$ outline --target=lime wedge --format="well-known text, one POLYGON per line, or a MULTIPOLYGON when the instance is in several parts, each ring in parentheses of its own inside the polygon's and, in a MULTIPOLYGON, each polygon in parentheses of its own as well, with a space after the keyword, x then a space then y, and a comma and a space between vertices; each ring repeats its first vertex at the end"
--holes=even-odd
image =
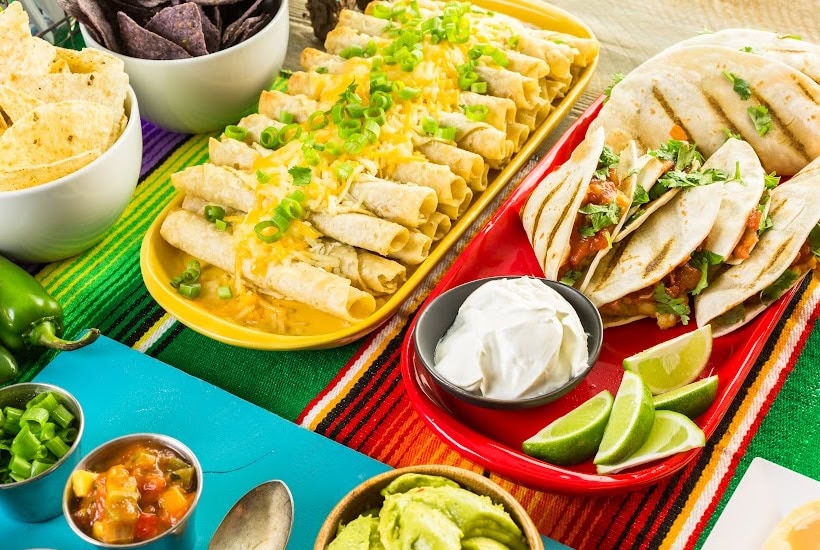
POLYGON ((634 372, 642 378, 654 395, 661 394, 681 387, 697 379, 709 360, 712 348, 712 340, 711 325, 707 325, 694 331, 664 342, 625 359, 623 365, 626 370, 634 372))
POLYGON ((601 442, 613 403, 613 395, 608 391, 604 390, 563 416, 555 420, 530 438, 523 442, 522 449, 524 453, 560 465, 570 465, 586 461, 594 456, 601 442))
POLYGON ((668 410, 680 413, 693 419, 707 410, 715 398, 718 386, 718 378, 716 375, 698 381, 669 392, 654 397, 655 410, 668 410))
POLYGON ((648 388, 637 374, 626 370, 614 401, 609 420, 606 426, 600 447, 594 459, 594 464, 611 464, 619 462, 631 455, 645 442, 652 427, 654 419, 654 409, 652 396, 648 388))
POLYGON ((698 426, 682 414, 670 411, 657 411, 649 436, 641 447, 631 456, 619 463, 606 465, 597 465, 598 474, 609 474, 671 456, 675 454, 705 445, 705 436, 698 426))

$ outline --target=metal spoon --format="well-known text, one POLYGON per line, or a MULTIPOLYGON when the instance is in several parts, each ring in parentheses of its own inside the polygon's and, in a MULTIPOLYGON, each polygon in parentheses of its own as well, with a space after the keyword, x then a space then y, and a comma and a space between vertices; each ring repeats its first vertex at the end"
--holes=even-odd
POLYGON ((286 484, 279 480, 272 480, 259 485, 249 491, 237 501, 219 525, 209 544, 209 550, 248 550, 253 549, 282 550, 286 548, 291 531, 294 511, 292 494, 286 484))

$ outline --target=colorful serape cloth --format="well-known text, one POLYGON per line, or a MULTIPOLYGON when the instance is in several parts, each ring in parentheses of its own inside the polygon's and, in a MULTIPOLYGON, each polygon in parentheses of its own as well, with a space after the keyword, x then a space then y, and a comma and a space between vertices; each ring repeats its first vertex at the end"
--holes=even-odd
MULTIPOLYGON (((411 406, 404 391, 398 366, 400 344, 412 315, 446 269, 515 185, 509 185, 391 320, 369 337, 337 349, 293 352, 263 352, 226 346, 189 330, 156 305, 143 284, 139 267, 139 249, 144 232, 175 193, 169 179, 172 173, 207 160, 208 134, 190 137, 164 132, 146 123, 143 127, 145 152, 140 182, 123 216, 100 244, 79 256, 43 267, 36 276, 66 308, 66 333, 77 334, 85 327, 96 326, 106 335, 372 457, 395 467, 423 463, 455 464, 481 473, 481 467, 464 459, 435 436, 411 406)), ((820 308, 820 286, 816 280, 806 280, 777 327, 724 420, 703 451, 681 472, 647 490, 606 497, 565 496, 532 490, 486 472, 522 502, 545 535, 577 549, 642 548, 692 548, 700 545, 754 456, 761 456, 813 478, 820 478, 820 429, 820 330, 813 330, 820 308)), ((54 355, 46 353, 30 361, 21 378, 29 381, 54 355)))

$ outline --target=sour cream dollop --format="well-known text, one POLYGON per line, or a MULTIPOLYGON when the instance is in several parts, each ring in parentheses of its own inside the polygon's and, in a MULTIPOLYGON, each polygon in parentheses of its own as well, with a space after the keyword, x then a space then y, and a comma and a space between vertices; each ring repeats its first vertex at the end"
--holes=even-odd
POLYGON ((534 278, 515 278, 489 281, 472 293, 463 303, 452 326, 438 343, 435 352, 435 370, 444 378, 467 391, 492 398, 509 399, 533 397, 557 389, 586 368, 588 360, 587 335, 575 310, 559 293, 534 278))

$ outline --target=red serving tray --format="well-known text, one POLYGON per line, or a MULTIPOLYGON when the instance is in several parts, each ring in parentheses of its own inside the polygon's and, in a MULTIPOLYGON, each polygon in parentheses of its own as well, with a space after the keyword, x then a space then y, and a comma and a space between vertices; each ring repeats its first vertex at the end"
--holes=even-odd
MULTIPOLYGON (((402 345, 401 367, 405 386, 414 407, 423 419, 444 442, 471 460, 508 479, 541 490, 569 493, 609 493, 635 490, 657 482, 682 468, 698 454, 699 449, 677 454, 669 458, 613 475, 597 475, 591 461, 572 467, 556 466, 526 455, 521 450, 521 443, 555 419, 568 412, 604 389, 616 393, 623 374, 622 359, 646 348, 694 329, 694 320, 687 326, 661 332, 653 320, 645 320, 605 330, 602 353, 587 378, 570 393, 557 401, 537 408, 512 411, 485 409, 468 404, 440 389, 421 365, 413 346, 414 319, 402 345)), ((448 289, 479 278, 502 275, 543 275, 520 221, 519 212, 528 197, 543 178, 567 160, 600 110, 603 101, 600 97, 566 132, 505 202, 461 254, 421 307, 421 311, 434 298, 448 289)), ((695 420, 709 439, 726 413, 796 290, 793 289, 746 326, 714 341, 711 358, 702 376, 719 375, 718 396, 709 409, 695 420)))

